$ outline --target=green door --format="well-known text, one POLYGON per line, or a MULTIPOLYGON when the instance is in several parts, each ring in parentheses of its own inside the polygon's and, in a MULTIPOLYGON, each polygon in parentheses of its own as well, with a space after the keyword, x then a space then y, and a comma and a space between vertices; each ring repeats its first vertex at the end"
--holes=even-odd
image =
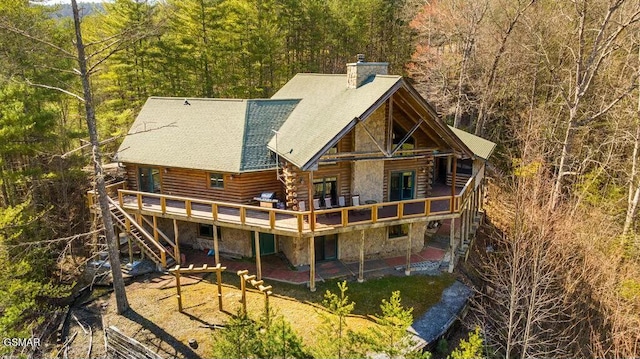
POLYGON ((139 191, 143 192, 154 193, 160 193, 161 191, 160 187, 161 183, 160 178, 160 173, 158 168, 148 167, 139 167, 138 180, 139 191))
POLYGON ((316 237, 314 241, 315 257, 316 261, 334 260, 337 259, 338 249, 338 245, 337 234, 332 234, 334 235, 329 235, 316 237))
MULTIPOLYGON (((267 255, 276 253, 275 246, 275 235, 267 233, 259 233, 260 251, 260 255, 267 255)), ((254 236, 255 231, 251 236, 252 253, 255 258, 256 253, 254 236)))
POLYGON ((415 171, 405 171, 403 172, 392 172, 390 177, 389 194, 389 201, 396 201, 412 199, 414 198, 415 180, 415 171))

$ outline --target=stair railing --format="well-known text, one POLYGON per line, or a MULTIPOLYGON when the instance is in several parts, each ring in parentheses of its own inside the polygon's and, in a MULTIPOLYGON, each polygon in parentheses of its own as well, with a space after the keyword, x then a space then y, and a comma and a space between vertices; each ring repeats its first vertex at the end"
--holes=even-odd
MULTIPOLYGON (((143 227, 139 225, 135 219, 121 208, 113 199, 109 198, 108 197, 108 201, 112 204, 114 209, 121 213, 130 224, 140 232, 140 234, 157 248, 161 256, 159 256, 142 240, 136 238, 141 246, 147 250, 148 254, 152 256, 155 260, 161 264, 163 268, 166 268, 166 249, 158 243, 155 240, 143 227)), ((117 219, 116 214, 112 212, 112 216, 117 219)), ((122 223, 118 220, 119 223, 126 227, 126 223, 122 223)))

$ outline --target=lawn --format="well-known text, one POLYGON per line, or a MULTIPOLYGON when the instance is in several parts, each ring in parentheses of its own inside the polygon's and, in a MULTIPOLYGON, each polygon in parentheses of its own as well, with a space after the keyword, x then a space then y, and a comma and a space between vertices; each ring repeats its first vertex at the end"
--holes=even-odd
MULTIPOLYGON (((205 358, 211 355, 212 339, 216 332, 209 327, 215 324, 223 324, 241 308, 238 276, 232 273, 223 273, 223 311, 218 310, 218 302, 216 298, 216 285, 212 282, 213 276, 206 276, 203 280, 182 287, 184 313, 177 312, 176 292, 171 276, 154 276, 126 286, 131 309, 125 316, 115 315, 115 298, 111 295, 93 303, 95 310, 102 310, 106 325, 113 325, 159 353, 164 357, 192 358, 196 355, 205 358), (194 337, 201 345, 196 349, 188 348, 187 341, 194 337)), ((418 275, 406 277, 388 277, 368 280, 363 283, 349 282, 348 297, 356 303, 354 313, 347 321, 348 328, 357 330, 376 325, 367 315, 378 314, 381 299, 390 297, 392 291, 400 289, 403 305, 414 308, 414 317, 422 315, 440 299, 442 291, 454 282, 453 276, 445 274, 437 277, 418 275)), ((266 281, 274 288, 270 303, 271 311, 285 317, 308 345, 314 342, 315 327, 322 322, 318 312, 323 310, 320 304, 327 289, 337 292, 336 280, 318 283, 316 292, 312 293, 304 286, 266 281)), ((247 295, 247 309, 251 317, 258 318, 264 310, 264 295, 251 289, 247 295)), ((69 353, 70 357, 85 357, 88 339, 84 340, 80 328, 71 327, 70 332, 80 331, 69 353)), ((98 335, 103 335, 97 324, 93 334, 95 342, 98 335)), ((93 357, 104 349, 94 343, 93 357)))

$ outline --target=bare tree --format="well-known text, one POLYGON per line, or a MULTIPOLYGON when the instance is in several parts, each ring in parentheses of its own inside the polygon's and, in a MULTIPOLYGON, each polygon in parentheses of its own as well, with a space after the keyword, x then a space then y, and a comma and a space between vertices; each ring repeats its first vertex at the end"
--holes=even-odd
MULTIPOLYGON (((576 39, 569 37, 567 45, 572 56, 572 61, 575 65, 574 69, 567 74, 568 78, 563 78, 558 72, 559 65, 552 60, 554 56, 541 45, 542 55, 549 71, 558 83, 568 83, 567 88, 560 86, 559 90, 568 114, 566 120, 564 138, 561 145, 561 152, 554 183, 551 193, 550 207, 554 210, 560 201, 565 177, 573 174, 571 160, 576 135, 579 128, 590 124, 608 112, 634 89, 637 85, 633 77, 615 93, 602 92, 596 98, 600 104, 594 109, 585 108, 589 100, 595 81, 607 60, 615 56, 618 49, 617 40, 628 28, 640 20, 640 1, 615 0, 609 3, 600 19, 599 23, 593 24, 595 18, 591 12, 597 12, 596 6, 590 6, 588 1, 574 1, 576 39), (591 29, 595 24, 596 30, 591 29)), ((540 43, 545 41, 540 37, 540 43)))
POLYGON ((635 120, 636 131, 633 141, 634 144, 631 161, 631 169, 628 187, 628 192, 627 209, 622 233, 623 237, 627 235, 632 225, 637 212, 638 204, 640 197, 640 171, 638 161, 638 157, 640 154, 640 78, 640 46, 638 49, 638 86, 639 90, 638 91, 637 106, 635 120))
POLYGON ((92 150, 96 188, 98 195, 98 200, 107 241, 114 292, 116 297, 117 311, 120 315, 129 309, 119 255, 119 242, 116 236, 109 206, 102 164, 102 157, 96 123, 95 112, 90 84, 90 73, 87 64, 87 59, 81 31, 80 17, 76 0, 71 0, 72 7, 76 41, 75 43, 80 74, 83 90, 83 100, 85 107, 85 114, 92 150))

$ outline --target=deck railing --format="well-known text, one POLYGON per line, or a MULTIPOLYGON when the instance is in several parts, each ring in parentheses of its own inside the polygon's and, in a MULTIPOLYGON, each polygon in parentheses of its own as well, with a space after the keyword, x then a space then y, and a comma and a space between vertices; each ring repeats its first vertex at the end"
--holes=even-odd
MULTIPOLYGON (((317 230, 328 227, 348 227, 357 225, 431 216, 459 213, 468 201, 475 187, 476 176, 469 178, 459 194, 452 196, 443 196, 342 207, 309 211, 297 211, 262 207, 251 205, 208 200, 186 197, 143 192, 124 189, 124 181, 109 186, 109 193, 117 192, 117 196, 120 207, 128 209, 157 213, 162 216, 169 215, 183 216, 193 220, 207 220, 295 232, 299 233, 317 230)), ((94 192, 89 190, 89 204, 95 204, 94 192)))

